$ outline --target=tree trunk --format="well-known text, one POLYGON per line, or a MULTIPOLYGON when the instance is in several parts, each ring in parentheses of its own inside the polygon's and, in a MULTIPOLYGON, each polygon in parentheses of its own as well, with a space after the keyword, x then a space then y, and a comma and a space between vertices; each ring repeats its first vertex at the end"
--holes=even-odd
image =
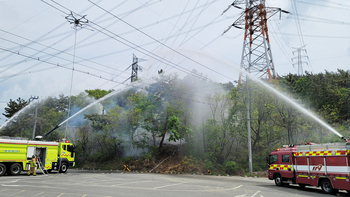
POLYGON ((161 135, 162 138, 159 145, 159 149, 163 148, 162 147, 165 136, 165 133, 161 135))

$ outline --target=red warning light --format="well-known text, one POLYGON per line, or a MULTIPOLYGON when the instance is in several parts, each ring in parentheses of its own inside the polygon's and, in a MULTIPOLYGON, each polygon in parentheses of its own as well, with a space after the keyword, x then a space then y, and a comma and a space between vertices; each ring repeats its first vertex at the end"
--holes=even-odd
POLYGON ((277 147, 276 151, 280 151, 279 147, 278 149, 277 147))
POLYGON ((69 143, 68 139, 67 141, 66 139, 65 143, 69 143))

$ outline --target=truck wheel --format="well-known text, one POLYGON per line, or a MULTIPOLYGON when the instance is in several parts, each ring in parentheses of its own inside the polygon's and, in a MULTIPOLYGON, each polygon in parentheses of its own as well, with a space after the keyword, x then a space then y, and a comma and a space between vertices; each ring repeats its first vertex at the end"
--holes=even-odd
POLYGON ((334 193, 333 192, 333 188, 331 183, 329 179, 324 179, 321 183, 321 187, 324 192, 328 194, 334 193))
POLYGON ((278 186, 282 186, 283 184, 283 180, 281 175, 277 174, 275 177, 275 184, 278 186))
POLYGON ((15 163, 11 165, 10 169, 9 169, 11 174, 13 175, 17 175, 21 174, 22 170, 22 166, 20 164, 16 163, 15 163))
POLYGON ((68 169, 68 167, 67 163, 64 162, 61 164, 60 173, 66 173, 68 169))
POLYGON ((0 163, 0 176, 3 176, 6 172, 6 166, 4 164, 0 163))
POLYGON ((299 187, 303 189, 305 188, 306 184, 299 184, 299 187))

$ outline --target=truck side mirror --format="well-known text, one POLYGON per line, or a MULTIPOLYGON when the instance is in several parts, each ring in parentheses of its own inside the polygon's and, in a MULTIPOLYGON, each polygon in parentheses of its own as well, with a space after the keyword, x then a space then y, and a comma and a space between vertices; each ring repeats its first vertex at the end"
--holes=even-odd
POLYGON ((267 156, 266 158, 267 164, 270 164, 270 156, 267 156))

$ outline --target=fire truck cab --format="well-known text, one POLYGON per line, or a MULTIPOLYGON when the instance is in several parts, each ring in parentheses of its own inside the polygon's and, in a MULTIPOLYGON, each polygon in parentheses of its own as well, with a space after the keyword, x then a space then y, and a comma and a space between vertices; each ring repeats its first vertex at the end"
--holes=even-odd
POLYGON ((267 162, 269 167, 268 172, 268 177, 270 180, 274 180, 277 186, 281 186, 285 183, 299 184, 300 187, 311 186, 320 186, 325 193, 335 193, 340 189, 350 191, 350 173, 349 156, 350 148, 349 141, 345 143, 319 144, 312 144, 293 146, 295 145, 286 146, 277 149, 271 152, 267 158, 267 162))

